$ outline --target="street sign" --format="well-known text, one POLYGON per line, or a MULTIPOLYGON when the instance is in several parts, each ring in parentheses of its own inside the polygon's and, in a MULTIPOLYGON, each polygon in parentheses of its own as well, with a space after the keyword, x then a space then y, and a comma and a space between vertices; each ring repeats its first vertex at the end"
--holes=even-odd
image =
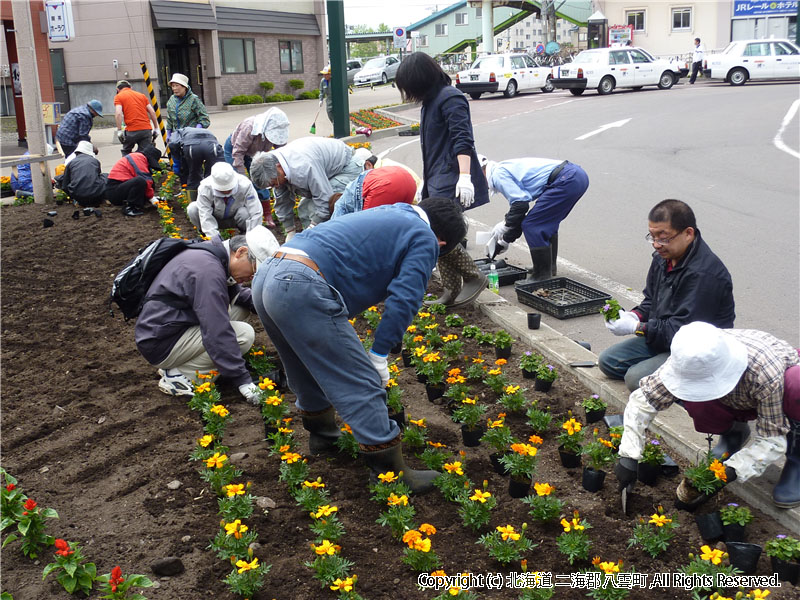
POLYGON ((405 40, 406 36, 406 32, 405 28, 401 27, 396 27, 393 31, 393 47, 397 49, 404 49, 406 45, 406 41, 405 40))
POLYGON ((544 53, 545 47, 544 49, 544 45, 540 43, 536 47, 536 52, 537 54, 541 54, 544 53))
POLYGON ((47 25, 48 29, 48 37, 51 42, 64 42, 69 41, 74 38, 74 24, 71 5, 71 0, 48 0, 45 4, 47 25))

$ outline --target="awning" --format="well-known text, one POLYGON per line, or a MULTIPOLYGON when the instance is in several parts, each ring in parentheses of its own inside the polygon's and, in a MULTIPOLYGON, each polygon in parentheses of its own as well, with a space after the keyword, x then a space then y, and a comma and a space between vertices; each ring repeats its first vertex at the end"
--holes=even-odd
POLYGON ((235 32, 243 32, 268 33, 288 35, 301 35, 320 36, 320 30, 315 15, 309 14, 236 8, 217 6, 217 27, 218 31, 235 32))
POLYGON ((212 8, 208 0, 193 2, 170 0, 151 0, 150 4, 156 28, 170 28, 189 29, 212 30, 217 29, 217 22, 212 8))

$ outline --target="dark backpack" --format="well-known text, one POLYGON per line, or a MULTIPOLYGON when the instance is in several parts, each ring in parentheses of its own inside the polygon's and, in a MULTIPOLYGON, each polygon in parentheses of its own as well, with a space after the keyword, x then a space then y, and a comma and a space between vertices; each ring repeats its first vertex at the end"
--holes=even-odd
POLYGON ((187 240, 171 238, 161 238, 151 243, 145 248, 117 274, 113 282, 109 302, 109 311, 113 317, 112 301, 118 305, 126 321, 138 317, 145 302, 151 299, 157 299, 176 307, 185 307, 186 303, 173 296, 156 295, 150 296, 145 295, 157 275, 169 261, 182 251, 188 249, 198 249, 210 252, 223 262, 226 257, 223 249, 201 244, 201 240, 187 240))

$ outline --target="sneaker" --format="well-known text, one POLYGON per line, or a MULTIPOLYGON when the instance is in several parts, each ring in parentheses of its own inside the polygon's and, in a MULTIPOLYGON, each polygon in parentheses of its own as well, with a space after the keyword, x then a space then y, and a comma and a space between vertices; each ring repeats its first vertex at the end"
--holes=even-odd
POLYGON ((123 216, 134 217, 142 216, 145 213, 133 206, 127 206, 123 211, 123 216))
POLYGON ((178 396, 194 396, 192 383, 182 374, 176 371, 172 374, 168 369, 162 376, 158 384, 161 391, 169 395, 178 396))

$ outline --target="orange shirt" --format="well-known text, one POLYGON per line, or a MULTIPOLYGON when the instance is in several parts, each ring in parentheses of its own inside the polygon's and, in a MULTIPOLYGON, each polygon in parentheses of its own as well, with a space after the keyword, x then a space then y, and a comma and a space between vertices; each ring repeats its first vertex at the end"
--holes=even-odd
POLYGON ((130 131, 151 130, 151 121, 147 111, 148 99, 144 94, 135 91, 131 88, 122 88, 116 95, 114 101, 114 106, 121 105, 126 128, 130 131))

